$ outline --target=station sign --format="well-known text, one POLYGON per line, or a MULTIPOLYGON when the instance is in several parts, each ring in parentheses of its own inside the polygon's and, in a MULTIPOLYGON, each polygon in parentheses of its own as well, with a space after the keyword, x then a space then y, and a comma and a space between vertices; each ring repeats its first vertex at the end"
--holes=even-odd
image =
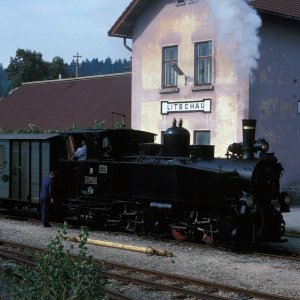
POLYGON ((164 115, 171 113, 193 112, 199 112, 210 113, 211 111, 211 99, 202 99, 204 100, 188 101, 173 102, 167 101, 162 101, 161 104, 161 114, 164 115))

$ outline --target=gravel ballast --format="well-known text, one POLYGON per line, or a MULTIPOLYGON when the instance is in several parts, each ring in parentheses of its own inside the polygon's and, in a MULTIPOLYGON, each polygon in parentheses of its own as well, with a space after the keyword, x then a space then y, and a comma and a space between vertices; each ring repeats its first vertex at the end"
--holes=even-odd
MULTIPOLYGON (((227 284, 238 287, 289 297, 296 299, 300 299, 300 263, 291 260, 265 257, 259 256, 252 254, 243 254, 227 250, 222 250, 210 247, 200 248, 196 246, 146 238, 126 234, 95 231, 89 233, 89 238, 94 239, 140 246, 151 247, 158 250, 166 250, 173 253, 173 257, 154 256, 136 252, 111 248, 89 245, 87 254, 92 255, 96 258, 112 261, 132 266, 139 267, 181 275, 189 277, 227 284)), ((23 221, 0 218, 0 239, 10 241, 22 243, 42 248, 46 248, 52 238, 57 233, 58 227, 45 228, 34 222, 23 221)), ((290 237, 288 243, 278 245, 287 249, 300 249, 300 239, 290 237)), ((79 229, 70 228, 67 235, 78 236, 79 229)))

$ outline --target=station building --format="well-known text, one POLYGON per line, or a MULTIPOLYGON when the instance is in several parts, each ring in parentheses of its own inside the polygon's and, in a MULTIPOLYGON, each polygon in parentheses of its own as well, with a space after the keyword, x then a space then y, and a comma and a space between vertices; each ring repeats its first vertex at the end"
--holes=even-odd
POLYGON ((122 38, 125 46, 132 51, 132 80, 131 123, 133 128, 157 133, 160 143, 163 130, 170 127, 174 118, 183 120, 183 126, 191 132, 191 144, 208 144, 215 145, 215 156, 224 156, 229 144, 242 141, 242 119, 249 118, 258 120, 256 138, 263 137, 270 143, 270 152, 275 152, 284 166, 283 185, 291 189, 300 190, 300 162, 299 158, 300 142, 300 61, 299 57, 300 41, 300 2, 296 0, 256 0, 252 1, 232 0, 225 1, 213 0, 133 0, 108 31, 109 36, 122 38))

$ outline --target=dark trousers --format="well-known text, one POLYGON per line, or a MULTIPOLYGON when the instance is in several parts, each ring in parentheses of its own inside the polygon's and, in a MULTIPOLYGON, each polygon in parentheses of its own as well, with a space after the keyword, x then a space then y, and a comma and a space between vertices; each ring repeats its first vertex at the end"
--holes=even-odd
POLYGON ((48 226, 49 224, 49 220, 48 222, 49 217, 49 213, 50 199, 46 198, 41 198, 40 201, 40 207, 41 221, 44 226, 48 226))

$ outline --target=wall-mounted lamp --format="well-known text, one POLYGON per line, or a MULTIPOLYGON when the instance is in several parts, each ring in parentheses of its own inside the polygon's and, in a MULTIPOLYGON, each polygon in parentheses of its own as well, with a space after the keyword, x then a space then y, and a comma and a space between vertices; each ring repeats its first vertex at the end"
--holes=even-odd
POLYGON ((187 81, 190 79, 194 80, 193 79, 193 77, 186 75, 180 68, 176 63, 172 63, 171 66, 176 73, 181 76, 184 75, 185 81, 185 85, 187 85, 187 81))

